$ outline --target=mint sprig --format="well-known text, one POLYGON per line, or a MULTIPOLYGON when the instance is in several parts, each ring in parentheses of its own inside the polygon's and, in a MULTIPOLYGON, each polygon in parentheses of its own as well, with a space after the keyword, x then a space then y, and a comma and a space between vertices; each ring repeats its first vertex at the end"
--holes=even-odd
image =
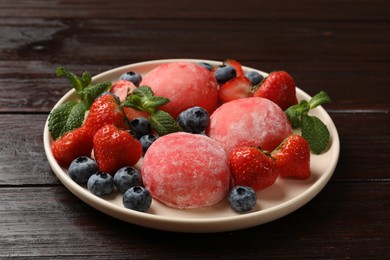
POLYGON ((293 128, 301 128, 302 136, 309 142, 310 148, 315 154, 319 154, 323 152, 326 148, 329 142, 330 136, 329 130, 325 124, 317 117, 308 115, 309 111, 320 105, 331 102, 331 100, 325 91, 321 91, 310 99, 309 101, 303 100, 298 104, 290 107, 284 112, 290 121, 293 128))
POLYGON ((93 102, 97 97, 111 88, 111 82, 106 82, 93 85, 91 84, 92 80, 91 76, 89 72, 82 72, 81 78, 63 67, 58 67, 55 74, 60 77, 65 77, 76 91, 77 96, 80 101, 69 101, 62 104, 56 108, 50 113, 48 123, 50 133, 53 139, 56 139, 68 132, 81 126, 84 120, 85 111, 88 111, 93 102))
POLYGON ((57 139, 65 133, 81 126, 83 122, 84 118, 85 110, 84 104, 74 101, 70 101, 60 105, 51 112, 48 124, 49 130, 53 139, 57 139))
POLYGON ((169 99, 159 96, 155 96, 153 90, 148 86, 141 86, 134 90, 131 94, 127 96, 126 100, 122 104, 122 106, 129 107, 133 108, 137 110, 146 112, 150 114, 150 119, 151 127, 156 131, 158 135, 162 136, 171 133, 181 131, 180 127, 173 117, 168 113, 157 108, 168 103, 169 99))

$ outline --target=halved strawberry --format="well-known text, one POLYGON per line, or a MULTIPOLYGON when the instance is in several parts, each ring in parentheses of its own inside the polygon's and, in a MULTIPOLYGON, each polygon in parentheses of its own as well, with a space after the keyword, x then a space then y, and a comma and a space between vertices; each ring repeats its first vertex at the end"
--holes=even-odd
POLYGON ((268 153, 266 153, 259 148, 255 147, 238 147, 233 150, 230 154, 228 158, 233 181, 233 185, 237 185, 248 186, 252 188, 256 191, 263 189, 272 185, 276 180, 278 176, 275 159, 271 157, 268 153))
POLYGON ((272 152, 272 156, 276 159, 276 163, 278 168, 279 174, 282 177, 290 177, 302 179, 306 179, 310 177, 311 173, 310 168, 310 149, 309 144, 301 135, 292 134, 284 140, 280 146, 272 152))
POLYGON ((298 104, 298 101, 296 95, 296 88, 294 80, 291 75, 284 71, 276 71, 270 73, 262 82, 258 89, 254 93, 254 97, 261 97, 266 98, 272 101, 281 107, 282 110, 286 110, 288 108, 293 105, 298 104))
POLYGON ((236 99, 245 98, 253 96, 252 89, 252 84, 250 80, 246 77, 244 76, 239 76, 241 77, 236 77, 230 80, 221 86, 219 90, 219 98, 224 102, 228 102, 236 99))
POLYGON ((238 77, 245 76, 245 74, 242 68, 241 62, 240 64, 237 60, 230 59, 228 59, 224 61, 224 64, 227 64, 233 67, 236 71, 236 76, 238 77))
POLYGON ((131 82, 126 80, 120 80, 115 83, 112 86, 110 90, 110 92, 114 94, 119 97, 120 101, 124 101, 129 93, 131 93, 134 89, 138 88, 131 82))

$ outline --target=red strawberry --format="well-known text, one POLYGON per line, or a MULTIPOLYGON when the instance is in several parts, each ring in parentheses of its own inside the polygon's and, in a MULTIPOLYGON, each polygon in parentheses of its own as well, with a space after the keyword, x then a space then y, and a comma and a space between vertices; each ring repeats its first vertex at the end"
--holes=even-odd
POLYGON ((219 90, 219 98, 224 102, 228 102, 237 99, 250 97, 253 95, 252 90, 252 84, 250 80, 244 76, 239 76, 241 77, 236 77, 230 80, 222 85, 219 90))
POLYGON ((119 80, 111 87, 110 92, 114 94, 119 97, 120 101, 124 101, 129 93, 131 93, 133 90, 137 88, 132 82, 125 80, 119 80))
POLYGON ((133 108, 129 107, 122 107, 123 111, 124 111, 125 115, 129 121, 129 122, 136 118, 140 117, 149 118, 149 113, 137 110, 133 108))
POLYGON ((310 167, 310 149, 309 144, 301 135, 292 134, 284 140, 280 146, 271 153, 276 160, 279 173, 281 177, 292 177, 301 179, 305 179, 309 178, 311 174, 310 167))
POLYGON ((102 127, 109 124, 112 124, 122 129, 129 129, 126 120, 125 116, 122 110, 119 106, 117 99, 112 95, 106 94, 97 98, 92 105, 85 121, 84 126, 91 130, 92 136, 102 127))
POLYGON ((234 185, 239 185, 248 186, 252 188, 256 191, 263 189, 272 185, 276 180, 278 176, 275 159, 270 156, 260 149, 256 147, 238 147, 231 152, 229 156, 229 163, 233 180, 234 185))
POLYGON ((60 165, 65 166, 69 166, 71 162, 75 159, 80 156, 91 156, 92 146, 92 140, 90 132, 87 128, 81 127, 67 133, 52 143, 51 149, 54 157, 60 165))
POLYGON ((266 98, 272 101, 281 107, 282 110, 286 110, 289 107, 293 105, 298 104, 298 101, 296 95, 296 88, 295 83, 292 77, 287 72, 283 71, 276 71, 270 73, 262 82, 258 89, 255 91, 254 96, 257 97, 261 97, 266 98))
MULTIPOLYGON (((119 80, 111 87, 110 92, 111 92, 117 96, 118 96, 121 101, 123 101, 126 99, 127 95, 137 88, 133 83, 127 80, 119 80)), ((146 112, 139 111, 133 108, 129 107, 122 107, 124 113, 127 119, 130 121, 136 118, 141 117, 148 118, 149 114, 146 112)))
POLYGON ((237 60, 228 59, 224 61, 224 64, 227 64, 233 67, 236 71, 236 76, 238 77, 245 76, 245 74, 242 68, 241 62, 240 64, 237 60))
POLYGON ((97 131, 93 138, 93 142, 94 156, 98 164, 100 171, 109 173, 113 176, 119 168, 126 166, 131 166, 137 163, 142 155, 142 147, 140 142, 132 136, 129 132, 119 129, 113 125, 106 125, 97 131))

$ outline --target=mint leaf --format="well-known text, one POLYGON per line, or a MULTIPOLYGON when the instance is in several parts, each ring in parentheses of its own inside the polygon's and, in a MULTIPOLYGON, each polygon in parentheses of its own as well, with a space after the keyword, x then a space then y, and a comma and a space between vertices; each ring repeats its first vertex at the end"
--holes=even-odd
POLYGON ((143 97, 149 98, 154 96, 154 93, 152 89, 148 86, 144 86, 146 85, 142 86, 141 86, 136 89, 131 93, 134 95, 136 95, 142 98, 143 97))
POLYGON ((156 96, 154 96, 150 98, 144 103, 144 106, 147 108, 154 108, 167 104, 169 101, 169 99, 164 97, 156 96))
POLYGON ((84 102, 85 106, 87 110, 89 109, 93 102, 98 96, 104 92, 108 91, 111 87, 111 82, 104 82, 94 85, 90 85, 85 88, 82 90, 77 92, 77 95, 82 102, 84 102))
POLYGON ((133 108, 140 111, 145 111, 143 107, 142 100, 139 96, 135 95, 133 94, 134 93, 130 94, 122 104, 122 106, 129 107, 133 108))
POLYGON ((160 110, 156 110, 155 112, 150 115, 150 122, 153 129, 161 136, 171 133, 181 131, 180 127, 173 117, 168 113, 164 111, 160 110))
POLYGON ((83 122, 84 118, 85 110, 84 104, 74 101, 71 101, 64 103, 59 106, 51 112, 49 116, 48 127, 53 139, 56 139, 68 132, 72 130, 81 126, 83 122))
POLYGON ((329 131, 327 127, 318 117, 306 115, 302 115, 302 123, 301 130, 303 139, 304 138, 309 142, 310 148, 315 154, 319 154, 323 152, 326 148, 330 139, 330 135, 329 131))
POLYGON ((109 90, 111 86, 111 82, 107 82, 91 85, 92 78, 89 72, 85 72, 79 77, 63 67, 58 67, 56 71, 56 76, 65 76, 75 90, 77 95, 81 102, 73 101, 64 103, 52 111, 49 117, 49 131, 51 134, 53 139, 57 139, 64 134, 81 126, 84 120, 85 113, 90 107, 95 99, 104 92, 109 90))
POLYGON ((82 76, 80 77, 77 76, 73 73, 63 67, 58 67, 56 71, 56 75, 58 76, 62 76, 66 77, 73 88, 77 91, 81 91, 91 83, 92 78, 89 72, 83 72, 82 76))
POLYGON ((311 98, 310 102, 309 100, 310 109, 312 109, 320 105, 327 103, 331 103, 331 99, 330 98, 327 94, 326 92, 322 91, 320 92, 311 98))
POLYGON ((152 114, 156 112, 158 107, 167 104, 169 101, 169 99, 164 97, 158 96, 154 96, 154 93, 150 87, 146 86, 140 86, 131 93, 122 104, 123 106, 128 107, 132 107, 132 108, 152 114))
POLYGON ((285 112, 286 115, 290 121, 292 126, 292 128, 297 128, 301 126, 301 116, 308 113, 310 109, 309 103, 305 100, 303 100, 299 103, 301 104, 294 105, 289 107, 285 112))

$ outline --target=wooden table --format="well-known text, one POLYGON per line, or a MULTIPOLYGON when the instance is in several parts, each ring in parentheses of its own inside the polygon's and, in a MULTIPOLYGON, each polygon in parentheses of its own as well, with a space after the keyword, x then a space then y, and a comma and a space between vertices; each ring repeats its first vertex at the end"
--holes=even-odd
POLYGON ((332 259, 390 259, 390 114, 390 2, 386 0, 272 1, 173 1, 126 1, 122 0, 52 1, 37 0, 25 1, 0 0, 0 258, 51 259, 332 259), (70 89, 63 79, 55 77, 55 70, 60 64, 77 73, 87 70, 94 75, 115 67, 136 62, 167 58, 194 58, 218 60, 233 58, 248 66, 267 71, 283 69, 293 75, 298 86, 312 96, 324 89, 334 101, 325 107, 337 126, 341 141, 341 149, 339 163, 329 183, 312 201, 293 213, 267 224, 239 231, 207 234, 189 234, 154 230, 126 223, 106 215, 85 204, 64 187, 51 170, 44 152, 42 137, 44 125, 52 106, 70 89))

